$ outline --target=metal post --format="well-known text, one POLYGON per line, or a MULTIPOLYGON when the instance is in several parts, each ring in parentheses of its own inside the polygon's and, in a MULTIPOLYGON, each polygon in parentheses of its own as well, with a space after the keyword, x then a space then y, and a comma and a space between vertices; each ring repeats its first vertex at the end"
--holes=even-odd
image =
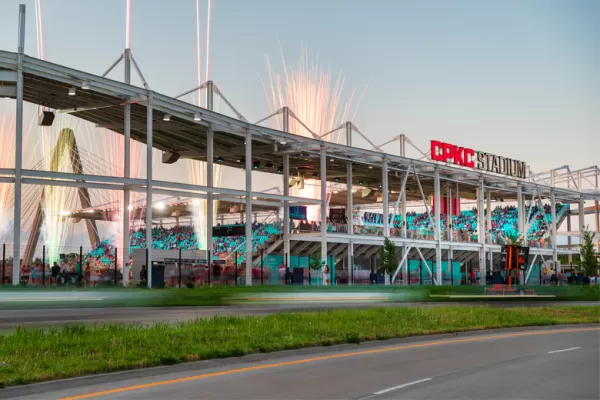
POLYGON ((14 196, 14 221, 13 244, 13 259, 12 282, 13 286, 19 285, 20 269, 20 247, 21 225, 21 210, 22 184, 21 180, 22 168, 23 117, 24 88, 23 71, 23 62, 25 39, 25 5, 21 4, 19 7, 18 32, 17 74, 17 89, 15 135, 15 173, 14 196))
POLYGON ((486 265, 486 261, 485 256, 486 252, 485 237, 485 227, 484 223, 485 219, 484 214, 484 182, 482 178, 477 191, 478 211, 478 241, 480 245, 479 252, 479 257, 480 275, 485 275, 486 265))
POLYGON ((5 283, 5 278, 6 260, 6 244, 3 244, 2 247, 2 285, 6 284, 5 283))
POLYGON ((543 283, 542 268, 542 263, 540 262, 538 262, 539 278, 539 284, 541 287, 543 283))
POLYGON ((147 154, 147 177, 146 200, 146 231, 147 265, 147 279, 148 287, 152 288, 152 224, 153 216, 152 203, 153 155, 153 106, 152 104, 153 92, 148 90, 147 119, 146 136, 147 154))
MULTIPOLYGON (((441 197, 440 180, 439 172, 436 167, 434 175, 434 190, 435 212, 435 227, 436 249, 435 257, 436 261, 436 279, 437 285, 442 285, 442 277, 441 260, 442 256, 441 251, 441 202, 440 195, 441 197)), ((433 276, 432 279, 433 282, 433 276)))
POLYGON ((486 206, 487 210, 486 217, 486 235, 487 239, 486 243, 489 244, 493 244, 492 238, 491 219, 492 212, 491 205, 491 191, 487 191, 486 196, 486 206))
POLYGON ((117 276, 118 262, 118 248, 115 248, 115 252, 114 271, 114 282, 115 286, 117 286, 118 280, 117 276))
POLYGON ((399 149, 401 158, 402 157, 405 157, 405 136, 404 134, 400 134, 399 137, 399 141, 400 149, 399 149))
MULTIPOLYGON (((321 264, 326 266, 327 260, 327 230, 328 226, 327 221, 327 192, 326 169, 326 150, 324 145, 321 145, 320 150, 320 173, 321 191, 320 195, 321 203, 321 230, 320 234, 321 238, 321 264)), ((325 284, 327 280, 323 279, 323 284, 325 284)))
POLYGON ((206 83, 207 107, 207 109, 213 111, 214 88, 214 84, 212 80, 208 80, 206 83))
POLYGON ((178 275, 179 273, 178 282, 178 287, 181 288, 182 286, 182 250, 183 249, 179 248, 178 255, 178 275))
POLYGON ((451 257, 448 262, 449 262, 450 275, 451 279, 451 286, 454 286, 453 268, 453 258, 451 257))
MULTIPOLYGON (((128 185, 125 185, 124 189, 123 206, 123 219, 122 223, 123 235, 123 259, 125 263, 129 263, 130 255, 130 191, 128 185)), ((130 150, 131 118, 131 105, 129 97, 125 100, 124 111, 124 178, 130 178, 130 150)), ((126 85, 131 83, 131 51, 127 47, 124 52, 125 81, 126 85)), ((124 282, 126 281, 124 277, 124 282)))
MULTIPOLYGON (((346 186, 347 194, 347 204, 346 208, 347 228, 348 234, 354 234, 353 225, 353 195, 352 191, 353 185, 353 171, 352 162, 348 162, 346 167, 347 171, 347 182, 346 186)), ((352 123, 348 121, 345 123, 346 131, 346 146, 352 146, 352 123)))
POLYGON ((46 256, 45 258, 46 252, 46 247, 44 244, 42 250, 43 250, 42 255, 42 285, 45 286, 45 275, 46 267, 45 262, 46 256))
MULTIPOLYGON (((594 212, 595 216, 595 229, 597 237, 597 251, 600 252, 600 201, 596 200, 595 200, 594 204, 595 204, 594 212)), ((595 187, 596 190, 600 189, 599 184, 599 173, 597 168, 596 166, 595 187)))
MULTIPOLYGON (((572 227, 571 218, 571 214, 570 209, 567 215, 567 230, 569 233, 567 240, 568 238, 568 250, 571 251, 572 247, 572 240, 571 231, 572 227)), ((572 265, 572 255, 570 252, 568 255, 568 262, 571 267, 572 265)))
POLYGON ((446 203, 447 207, 447 235, 446 240, 453 241, 453 212, 452 208, 453 208, 452 194, 451 183, 447 181, 446 187, 447 185, 447 195, 446 193, 447 201, 446 203))
POLYGON ((246 134, 245 159, 246 187, 246 224, 245 228, 246 242, 246 271, 245 275, 246 279, 246 286, 252 286, 252 135, 249 128, 246 134))
MULTIPOLYGON (((213 230, 212 232, 214 217, 214 204, 212 191, 207 194, 207 214, 206 223, 207 241, 206 245, 207 253, 207 263, 210 277, 212 271, 213 257, 213 230)), ((210 189, 214 187, 214 133, 211 125, 207 132, 207 185, 210 189)), ((207 91, 207 103, 209 107, 212 107, 212 81, 211 84, 207 91)))
POLYGON ((353 223, 353 191, 352 193, 353 185, 353 171, 352 162, 347 162, 347 183, 346 187, 347 193, 347 204, 346 208, 347 228, 347 234, 354 234, 353 223))
POLYGON ((347 255, 348 259, 349 271, 348 277, 349 277, 348 283, 349 285, 353 285, 353 272, 354 268, 353 257, 353 245, 352 241, 349 241, 347 249, 347 255))
POLYGON ((80 246, 79 259, 79 263, 80 267, 79 270, 79 274, 78 281, 81 282, 83 274, 83 255, 82 246, 80 246))
POLYGON ((261 249, 261 285, 265 284, 264 283, 264 249, 261 249))
POLYGON ((388 176, 388 160, 384 157, 382 164, 382 176, 383 212, 383 233, 384 237, 389 237, 390 232, 389 225, 389 199, 388 176))
POLYGON ((579 245, 583 244, 583 233, 586 229, 585 222, 585 203, 583 198, 580 198, 579 203, 579 212, 578 216, 579 224, 579 245))
MULTIPOLYGON (((290 224, 289 205, 289 201, 284 201, 283 208, 284 208, 283 235, 284 243, 283 241, 284 249, 284 263, 286 267, 289 265, 290 243, 290 224)), ((289 196, 289 154, 283 154, 283 188, 284 196, 289 196)), ((284 126, 285 124, 285 120, 284 118, 284 126)))
POLYGON ((423 266, 422 259, 419 260, 419 265, 420 285, 423 286, 423 266))
POLYGON ((558 258, 557 235, 557 231, 556 208, 556 200, 554 190, 551 190, 551 230, 552 228, 551 237, 553 253, 553 262, 556 273, 560 273, 561 268, 557 265, 558 263, 558 258))
POLYGON ((518 230, 519 234, 524 236, 525 238, 524 225, 525 227, 524 220, 524 206, 522 190, 522 185, 519 184, 517 187, 517 200, 518 222, 518 230))
MULTIPOLYGON (((407 277, 406 278, 407 285, 409 285, 411 284, 410 275, 410 267, 408 261, 408 255, 406 258, 406 266, 407 264, 406 273, 407 277)), ((404 257, 404 251, 405 253, 407 249, 405 247, 403 250, 403 259, 404 257)))

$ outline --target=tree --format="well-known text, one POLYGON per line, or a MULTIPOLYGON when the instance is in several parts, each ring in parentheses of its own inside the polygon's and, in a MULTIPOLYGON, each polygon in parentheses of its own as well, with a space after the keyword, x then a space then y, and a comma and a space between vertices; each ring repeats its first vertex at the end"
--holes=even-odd
POLYGON ((583 238, 583 242, 581 245, 580 256, 581 260, 580 265, 580 272, 589 277, 594 276, 598 273, 599 265, 598 259, 596 253, 594 249, 594 245, 593 241, 594 237, 594 233, 586 229, 582 234, 583 238))
POLYGON ((383 246, 380 249, 380 255, 381 263, 380 270, 389 276, 391 281, 392 276, 396 269, 398 265, 397 249, 394 243, 387 237, 385 237, 383 246))
POLYGON ((314 270, 320 270, 322 266, 321 255, 321 250, 320 248, 314 252, 311 257, 309 267, 314 270))

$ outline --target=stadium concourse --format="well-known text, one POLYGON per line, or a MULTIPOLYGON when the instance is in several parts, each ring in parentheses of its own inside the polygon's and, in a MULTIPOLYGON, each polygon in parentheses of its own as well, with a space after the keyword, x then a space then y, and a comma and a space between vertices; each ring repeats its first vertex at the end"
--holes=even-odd
MULTIPOLYGON (((268 222, 256 222, 252 224, 253 278, 268 283, 284 283, 286 269, 283 256, 263 253, 273 245, 281 241, 283 227, 281 221, 268 222)), ((238 266, 243 265, 246 258, 245 236, 227 236, 215 238, 213 242, 214 261, 221 261, 218 273, 212 272, 212 281, 233 285, 246 272, 238 266)), ((108 239, 96 244, 96 248, 83 255, 83 263, 90 266, 89 270, 84 272, 90 283, 95 285, 104 282, 113 283, 117 252, 115 247, 108 239)), ((152 248, 167 250, 199 250, 201 245, 193 225, 175 225, 166 227, 161 224, 152 229, 152 248)), ((514 206, 498 207, 492 210, 491 220, 492 224, 491 243, 503 244, 507 238, 517 233, 518 210, 514 206)), ((536 216, 530 222, 531 227, 526 236, 526 241, 534 248, 548 248, 551 244, 547 225, 551 220, 549 205, 545 205, 540 214, 535 207, 525 210, 536 216)), ((452 217, 452 233, 454 241, 477 242, 477 209, 470 209, 452 217)), ((408 238, 432 239, 433 235, 430 220, 425 213, 408 212, 406 217, 408 238)), ((365 217, 365 213, 357 211, 354 215, 354 233, 364 235, 382 235, 382 226, 365 217)), ((369 283, 371 270, 375 268, 370 257, 359 255, 354 260, 353 273, 354 283, 369 283)), ((189 265, 183 266, 184 282, 199 285, 209 282, 206 261, 195 266, 189 265)), ((452 278, 446 264, 442 275, 445 282, 456 280, 456 284, 469 283, 468 272, 478 269, 466 262, 456 262, 456 269, 452 278)), ((21 275, 32 285, 41 285, 43 274, 39 258, 35 264, 23 266, 21 275)), ((297 221, 291 220, 289 233, 311 233, 320 232, 321 226, 319 222, 297 221)), ((432 276, 422 269, 421 263, 412 263, 408 267, 412 273, 411 284, 432 283, 432 276)), ((306 269, 309 264, 309 257, 314 255, 314 247, 307 247, 291 260, 290 267, 306 269)), ((146 245, 146 233, 143 227, 131 231, 131 249, 144 249, 146 245)), ((73 259, 65 258, 58 263, 63 274, 79 273, 79 260, 76 253, 73 259)), ((336 283, 349 283, 349 273, 343 262, 332 260, 336 283)), ((179 270, 177 262, 170 263, 167 275, 173 278, 166 281, 166 286, 179 286, 179 270)), ((401 236, 402 216, 396 216, 391 223, 391 236, 401 236)), ((328 221, 327 232, 347 231, 347 222, 332 223, 328 221)), ((558 227, 565 218, 569 210, 567 205, 557 204, 558 227)), ((503 272, 497 259, 490 269, 490 273, 500 276, 503 272)), ((448 234, 447 214, 442 214, 444 237, 448 234)), ((45 276, 52 277, 50 264, 46 264, 45 276)), ((403 277, 398 275, 398 282, 404 282, 403 277)), ((119 273, 118 280, 121 284, 123 277, 119 273)), ((540 271, 535 271, 532 276, 537 277, 540 271)), ((308 279, 307 270, 303 278, 308 279)))
MULTIPOLYGON (((369 275, 379 269, 376 255, 387 237, 396 245, 399 255, 395 273, 380 279, 406 283, 460 284, 467 272, 482 277, 502 266, 502 244, 518 242, 530 251, 522 266, 525 282, 543 267, 561 273, 558 255, 577 255, 588 214, 594 214, 595 243, 600 247, 600 168, 593 166, 573 171, 567 166, 534 174, 526 162, 432 139, 430 151, 410 159, 405 149, 410 140, 402 134, 391 139, 400 143, 400 155, 387 154, 350 120, 329 132, 314 132, 287 106, 253 124, 237 110, 212 80, 173 98, 150 89, 128 48, 102 77, 25 55, 25 5, 20 8, 17 52, 0 51, 0 97, 15 99, 15 168, 0 168, 0 184, 8 185, 14 207, 12 242, 3 243, 2 273, 2 282, 45 281, 47 271, 30 268, 37 263, 49 265, 51 280, 84 280, 86 284, 108 281, 127 283, 145 280, 150 287, 179 282, 174 276, 175 264, 190 284, 233 281, 243 284, 280 282, 279 274, 295 283, 305 283, 311 269, 298 267, 317 264, 307 283, 326 284, 380 280, 369 275), (67 127, 61 128, 51 162, 39 162, 29 169, 23 163, 23 110, 26 103, 45 108, 38 123, 51 128, 55 114, 67 115, 89 127, 79 132, 67 127), (49 218, 69 219, 86 227, 90 245, 76 249, 61 242, 51 248, 39 243, 42 228, 49 218), (108 133, 122 135, 123 157, 118 168, 101 170, 101 156, 93 160, 75 137, 86 135, 98 140, 108 133), (163 165, 187 160, 203 164, 201 178, 193 183, 158 180, 155 175, 155 151, 161 151, 163 165), (58 188, 72 188, 76 206, 49 216, 41 207, 58 188), (138 148, 146 147, 146 167, 132 177, 132 145, 138 148), (240 178, 220 186, 214 167, 235 171, 240 178), (186 95, 201 90, 206 94, 206 108, 182 100, 186 95), (124 64, 124 83, 104 77, 122 60, 124 64), (213 110, 215 93, 229 109, 230 116, 213 110), (112 225, 111 242, 102 241, 99 225, 112 225), (143 88, 131 84, 132 65, 144 83, 143 88), (372 150, 355 147, 354 137, 367 142, 372 150), (109 207, 101 199, 108 192, 116 199, 109 207), (559 235, 566 235, 567 247, 559 245, 559 235), (261 186, 265 181, 275 186, 276 192, 261 186), (60 170, 55 166, 69 164, 72 171, 60 170), (574 230, 571 226, 571 216, 579 216, 574 230), (567 230, 559 233, 560 224, 566 219, 567 230), (267 121, 280 130, 263 126, 267 121), (51 165, 48 171, 34 166, 51 165), (37 195, 26 197, 35 188, 37 195)), ((56 233, 46 228, 46 240, 56 233)))

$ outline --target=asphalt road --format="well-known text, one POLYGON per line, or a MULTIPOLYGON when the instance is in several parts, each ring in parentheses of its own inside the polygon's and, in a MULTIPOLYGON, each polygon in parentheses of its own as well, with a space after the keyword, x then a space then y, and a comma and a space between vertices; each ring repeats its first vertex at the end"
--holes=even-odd
POLYGON ((171 399, 366 399, 374 400, 392 399, 600 399, 600 349, 600 325, 544 328, 535 328, 449 335, 439 338, 417 338, 316 350, 320 353, 274 354, 257 358, 245 357, 214 364, 200 363, 169 367, 99 377, 70 380, 34 387, 38 393, 21 399, 171 399))
MULTIPOLYGON (((284 304, 278 305, 210 307, 176 307, 154 308, 143 307, 127 308, 89 308, 0 310, 0 330, 11 330, 17 327, 45 327, 60 326, 73 323, 101 324, 110 323, 129 323, 152 324, 158 322, 164 322, 173 323, 214 316, 251 315, 266 315, 280 312, 299 311, 340 308, 362 307, 421 307, 464 306, 487 304, 480 301, 478 302, 424 302, 382 303, 374 302, 352 303, 284 304)), ((530 301, 510 301, 504 302, 495 301, 487 303, 491 307, 559 306, 580 305, 600 305, 600 302, 552 302, 530 301)))

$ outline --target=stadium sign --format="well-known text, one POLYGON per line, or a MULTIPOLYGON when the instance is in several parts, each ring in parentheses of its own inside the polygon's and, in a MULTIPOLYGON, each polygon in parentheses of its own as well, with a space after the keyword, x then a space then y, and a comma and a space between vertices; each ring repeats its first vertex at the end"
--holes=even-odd
POLYGON ((457 146, 439 141, 431 140, 431 160, 444 162, 488 172, 492 172, 522 179, 526 179, 526 162, 519 161, 483 152, 474 150, 470 148, 457 146))

